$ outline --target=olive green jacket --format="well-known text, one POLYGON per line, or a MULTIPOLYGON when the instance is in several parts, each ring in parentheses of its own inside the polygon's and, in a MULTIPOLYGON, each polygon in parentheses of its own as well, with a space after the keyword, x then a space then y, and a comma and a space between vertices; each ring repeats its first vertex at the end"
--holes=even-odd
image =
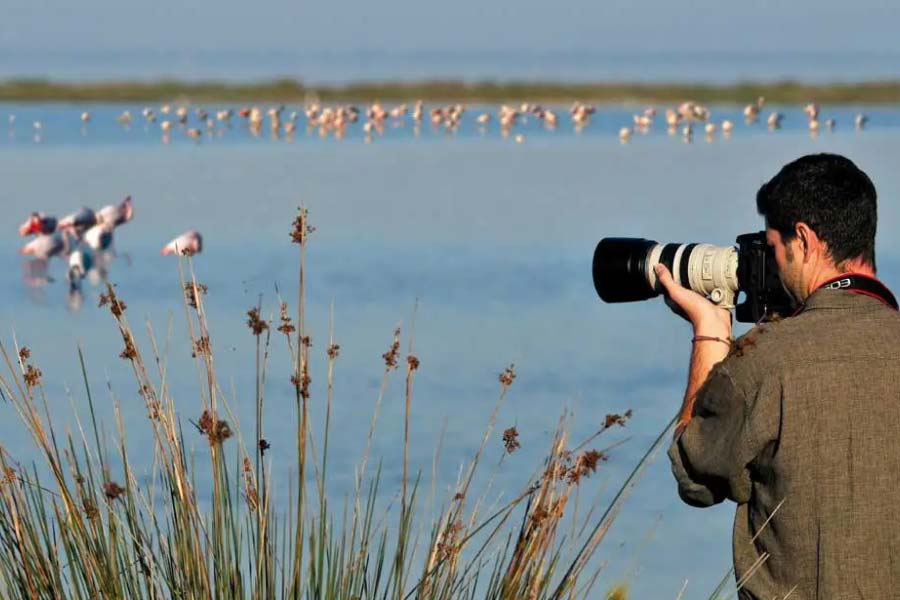
POLYGON ((900 598, 900 314, 873 298, 840 290, 816 290, 800 315, 755 328, 739 341, 725 360, 715 366, 697 395, 692 420, 668 450, 681 499, 694 506, 709 506, 729 499, 737 503, 733 534, 735 576, 743 585, 739 598, 765 599, 789 597, 793 600, 900 598))

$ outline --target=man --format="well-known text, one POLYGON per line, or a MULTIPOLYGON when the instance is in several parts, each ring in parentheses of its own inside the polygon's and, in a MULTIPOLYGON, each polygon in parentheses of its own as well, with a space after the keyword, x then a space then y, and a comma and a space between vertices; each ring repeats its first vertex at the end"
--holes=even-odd
POLYGON ((765 219, 767 243, 773 248, 782 284, 799 305, 795 314, 757 327, 741 339, 731 343, 731 313, 676 283, 665 266, 656 269, 670 305, 690 321, 694 332, 688 384, 676 434, 669 453, 681 498, 690 505, 705 507, 730 499, 737 504, 733 534, 734 565, 741 599, 875 599, 900 597, 900 318, 893 295, 875 278, 876 191, 870 179, 846 157, 821 154, 801 158, 787 165, 757 192, 757 209, 765 219))

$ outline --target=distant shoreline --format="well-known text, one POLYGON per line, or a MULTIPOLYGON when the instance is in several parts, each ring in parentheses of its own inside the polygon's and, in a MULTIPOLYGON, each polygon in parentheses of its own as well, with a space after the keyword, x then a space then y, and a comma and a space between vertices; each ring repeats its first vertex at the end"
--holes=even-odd
POLYGON ((459 81, 371 82, 342 85, 306 85, 299 81, 286 79, 246 83, 168 80, 146 82, 132 81, 100 81, 76 83, 30 78, 0 81, 0 102, 40 103, 45 102, 81 103, 167 102, 304 102, 314 99, 324 102, 412 102, 416 100, 495 103, 528 101, 535 102, 564 102, 580 101, 611 104, 676 103, 687 100, 715 104, 746 104, 763 95, 770 104, 799 104, 814 101, 820 104, 900 104, 900 80, 821 84, 813 84, 790 81, 774 82, 745 82, 733 84, 642 83, 465 82, 459 81))

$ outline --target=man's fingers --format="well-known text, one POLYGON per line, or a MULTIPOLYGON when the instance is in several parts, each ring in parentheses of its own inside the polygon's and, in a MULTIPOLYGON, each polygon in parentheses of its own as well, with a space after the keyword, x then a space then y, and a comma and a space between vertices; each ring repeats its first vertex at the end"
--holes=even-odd
POLYGON ((665 288, 667 292, 671 293, 672 287, 675 283, 673 278, 667 267, 662 264, 657 264, 655 267, 655 271, 660 284, 665 288))

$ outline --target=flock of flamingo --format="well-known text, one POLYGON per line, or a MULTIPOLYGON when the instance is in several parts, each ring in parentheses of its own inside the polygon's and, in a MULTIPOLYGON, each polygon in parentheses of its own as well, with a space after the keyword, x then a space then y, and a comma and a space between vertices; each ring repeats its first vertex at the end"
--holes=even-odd
MULTIPOLYGON (((258 106, 246 106, 237 110, 230 108, 212 112, 200 107, 192 109, 185 105, 163 104, 158 110, 146 106, 137 118, 127 109, 117 116, 116 121, 126 129, 142 119, 147 127, 158 126, 164 142, 168 143, 172 135, 179 132, 199 142, 205 135, 220 135, 238 120, 242 120, 253 136, 259 137, 266 127, 274 137, 292 139, 298 129, 301 112, 288 110, 282 105, 263 109, 258 106)), ((388 126, 397 127, 411 119, 417 135, 425 119, 435 128, 456 132, 468 107, 459 103, 433 107, 427 110, 421 100, 411 105, 404 103, 389 108, 376 101, 363 109, 351 104, 328 106, 315 102, 304 105, 303 114, 307 135, 317 131, 320 137, 344 138, 349 128, 361 122, 365 141, 370 142, 377 136, 383 136, 388 126)), ((540 104, 524 102, 517 106, 501 105, 496 112, 481 112, 473 119, 483 134, 496 122, 503 138, 511 137, 519 144, 525 140, 524 132, 515 132, 517 126, 523 125, 531 119, 536 120, 548 130, 555 130, 561 122, 560 113, 540 104)), ((708 140, 720 133, 728 137, 734 129, 734 123, 727 119, 715 122, 709 108, 696 102, 685 102, 674 108, 666 108, 664 112, 668 134, 674 136, 680 131, 684 141, 691 142, 695 127, 702 128, 708 140)), ((634 134, 647 134, 657 118, 657 107, 651 107, 633 116, 633 124, 620 129, 618 135, 621 142, 628 142, 634 134)), ((592 105, 576 101, 567 112, 572 126, 578 133, 589 125, 597 109, 592 105)), ((746 124, 754 124, 759 120, 766 100, 761 97, 745 107, 743 112, 746 124)), ((817 103, 809 103, 804 110, 809 119, 809 130, 814 136, 820 130, 819 109, 817 103)), ((784 114, 773 110, 766 118, 767 127, 773 131, 781 128, 784 114)), ((42 121, 33 121, 35 140, 39 142, 44 126, 42 121)), ((863 130, 868 120, 865 114, 855 116, 855 127, 863 130)), ((832 132, 836 125, 835 118, 826 118, 823 127, 832 132)), ((83 128, 92 121, 91 112, 81 113, 83 128)), ((9 115, 9 125, 15 127, 16 115, 9 115)))
MULTIPOLYGON (((108 205, 96 210, 86 207, 60 218, 40 212, 31 213, 19 229, 20 236, 32 238, 19 250, 28 259, 25 265, 25 283, 32 287, 41 287, 51 280, 47 274, 50 261, 56 258, 63 260, 67 264, 66 277, 68 282, 69 302, 72 307, 80 307, 82 282, 87 279, 95 286, 105 280, 108 267, 115 256, 113 244, 117 229, 134 219, 134 209, 131 195, 118 203, 108 205)), ((202 235, 197 230, 190 230, 173 239, 161 249, 161 255, 193 255, 202 251, 203 245, 202 235)))
MULTIPOLYGON (((724 137, 730 136, 734 128, 734 123, 726 118, 719 123, 712 120, 710 108, 694 102, 684 102, 676 108, 669 108, 664 112, 669 136, 677 135, 680 127, 683 140, 688 143, 692 141, 695 125, 702 127, 708 141, 712 140, 720 130, 724 137)), ((619 129, 619 139, 626 144, 634 133, 645 134, 649 132, 657 114, 656 108, 651 107, 633 117, 634 125, 619 129)), ((820 110, 818 104, 810 102, 803 108, 808 120, 808 128, 812 136, 817 135, 820 129, 820 110)), ((749 125, 757 123, 765 105, 765 97, 759 97, 755 102, 745 106, 743 113, 745 122, 749 125)), ((769 130, 774 131, 781 129, 784 116, 781 112, 773 111, 768 114, 766 121, 769 130)), ((858 131, 864 129, 869 119, 864 113, 857 113, 853 124, 858 131)), ((824 120, 825 128, 830 132, 836 128, 836 120, 830 117, 824 120)))

